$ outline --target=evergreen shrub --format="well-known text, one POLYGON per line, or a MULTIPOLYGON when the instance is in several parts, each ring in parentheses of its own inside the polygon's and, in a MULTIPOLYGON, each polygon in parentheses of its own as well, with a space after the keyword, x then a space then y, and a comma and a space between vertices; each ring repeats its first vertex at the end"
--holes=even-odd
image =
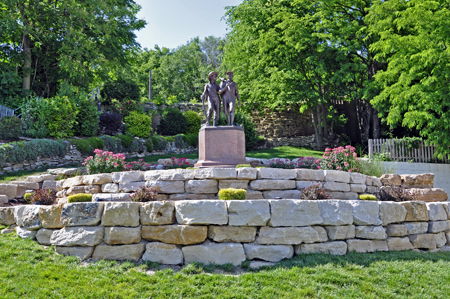
POLYGON ((222 200, 245 200, 246 194, 246 190, 244 189, 226 188, 228 189, 220 189, 218 195, 219 199, 222 200))
POLYGON ((145 143, 146 148, 149 153, 153 151, 153 143, 151 138, 148 138, 145 143))
POLYGON ((122 142, 122 146, 127 149, 130 147, 134 139, 134 137, 127 135, 117 135, 117 136, 122 142))
POLYGON ((196 134, 186 134, 188 135, 184 135, 186 136, 187 142, 189 145, 190 146, 197 147, 198 145, 198 135, 196 134))
POLYGON ((118 137, 112 136, 104 135, 99 138, 104 141, 104 149, 115 153, 119 153, 121 152, 123 148, 122 145, 122 141, 118 137))
POLYGON ((90 144, 91 145, 93 149, 103 149, 104 147, 104 141, 101 139, 97 137, 91 137, 87 139, 90 144))
POLYGON ((92 136, 96 136, 99 129, 99 117, 102 112, 99 112, 95 101, 91 99, 91 101, 83 95, 78 96, 77 108, 78 110, 77 118, 77 123, 74 128, 75 128, 75 134, 78 136, 85 136, 89 137, 92 136))
POLYGON ((186 117, 176 108, 169 107, 164 110, 162 114, 160 123, 157 128, 158 134, 170 136, 181 134, 185 132, 188 124, 186 117))
POLYGON ((84 154, 91 154, 93 151, 94 150, 90 143, 87 139, 67 139, 70 143, 76 146, 77 150, 84 154))
POLYGON ((187 111, 182 114, 186 117, 187 122, 187 126, 185 132, 185 134, 194 134, 198 135, 201 127, 201 117, 194 111, 187 111))
POLYGON ((140 98, 139 88, 136 83, 130 80, 123 79, 119 79, 114 81, 106 82, 102 90, 101 89, 101 94, 103 101, 107 104, 111 105, 113 98, 121 102, 122 102, 128 99, 136 101, 140 98))
POLYGON ((369 194, 360 194, 358 197, 358 199, 362 200, 366 200, 375 201, 377 200, 376 196, 369 194))
POLYGON ((92 194, 81 193, 79 194, 72 195, 68 197, 68 203, 83 202, 91 202, 92 200, 92 194))
POLYGON ((135 136, 142 138, 146 138, 150 136, 152 130, 151 125, 151 118, 148 116, 144 114, 139 113, 135 111, 131 111, 129 115, 124 118, 126 124, 126 128, 127 132, 132 134, 135 136))
POLYGON ((0 118, 0 139, 5 140, 12 140, 17 139, 21 136, 22 132, 22 123, 21 119, 20 119, 15 116, 7 116, 0 118))

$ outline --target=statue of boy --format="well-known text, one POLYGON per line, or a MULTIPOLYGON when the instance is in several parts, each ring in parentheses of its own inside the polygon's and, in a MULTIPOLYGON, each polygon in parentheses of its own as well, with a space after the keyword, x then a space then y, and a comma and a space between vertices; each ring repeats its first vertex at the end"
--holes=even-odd
POLYGON ((237 84, 233 80, 233 72, 231 71, 226 72, 228 80, 223 79, 221 78, 222 81, 219 92, 222 95, 224 111, 226 115, 228 126, 233 126, 235 113, 236 97, 239 101, 238 106, 241 107, 241 102, 240 97, 238 92, 238 88, 237 84))
POLYGON ((215 127, 219 119, 220 109, 219 86, 216 81, 218 73, 214 71, 209 73, 208 78, 209 82, 205 86, 203 94, 201 95, 201 99, 203 103, 204 112, 205 112, 207 120, 206 126, 210 126, 210 120, 213 113, 214 113, 213 124, 215 127), (205 111, 204 103, 205 97, 208 102, 208 111, 205 111))

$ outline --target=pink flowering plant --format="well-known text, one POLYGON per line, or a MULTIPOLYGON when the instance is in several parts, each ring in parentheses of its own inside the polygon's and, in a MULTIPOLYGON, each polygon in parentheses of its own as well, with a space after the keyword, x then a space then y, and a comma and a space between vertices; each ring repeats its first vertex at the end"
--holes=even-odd
POLYGON ((169 169, 182 168, 193 167, 193 165, 187 162, 187 158, 179 158, 173 157, 172 156, 171 161, 166 162, 164 165, 164 169, 169 169))
POLYGON ((85 159, 84 163, 82 165, 86 167, 88 174, 107 173, 115 172, 119 172, 125 170, 125 164, 124 162, 125 158, 125 154, 114 154, 113 152, 103 151, 99 149, 94 150, 95 156, 91 156, 85 159))
POLYGON ((355 148, 350 145, 343 147, 338 147, 333 149, 329 148, 326 148, 322 159, 317 161, 315 164, 318 169, 333 170, 337 170, 351 172, 360 172, 360 169, 357 167, 359 160, 355 151, 355 148))
POLYGON ((147 163, 142 159, 137 160, 139 161, 133 161, 124 165, 125 171, 136 170, 146 171, 148 170, 155 169, 157 165, 155 164, 147 163))

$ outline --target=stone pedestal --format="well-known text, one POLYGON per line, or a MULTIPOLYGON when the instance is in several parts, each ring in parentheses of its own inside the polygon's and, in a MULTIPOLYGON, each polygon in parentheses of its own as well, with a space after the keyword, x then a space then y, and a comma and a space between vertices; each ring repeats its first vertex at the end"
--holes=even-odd
POLYGON ((244 129, 239 126, 204 126, 200 129, 199 136, 199 161, 195 165, 195 167, 203 168, 210 167, 236 167, 237 164, 246 164, 245 153, 245 136, 244 129))

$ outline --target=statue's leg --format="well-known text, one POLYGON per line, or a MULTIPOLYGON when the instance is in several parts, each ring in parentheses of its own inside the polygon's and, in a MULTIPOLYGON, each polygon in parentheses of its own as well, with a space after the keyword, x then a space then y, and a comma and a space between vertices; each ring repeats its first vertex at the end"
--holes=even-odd
POLYGON ((230 101, 229 104, 230 117, 230 121, 229 125, 233 126, 234 124, 235 108, 235 101, 230 101))
POLYGON ((216 100, 215 102, 214 100, 214 113, 213 126, 216 126, 218 124, 220 113, 220 100, 216 100))
POLYGON ((224 112, 226 116, 228 126, 232 125, 231 124, 230 115, 229 103, 228 99, 224 99, 224 112))
POLYGON ((211 115, 212 117, 214 110, 214 108, 213 101, 210 99, 208 99, 208 106, 207 117, 207 121, 206 126, 210 126, 211 115))

